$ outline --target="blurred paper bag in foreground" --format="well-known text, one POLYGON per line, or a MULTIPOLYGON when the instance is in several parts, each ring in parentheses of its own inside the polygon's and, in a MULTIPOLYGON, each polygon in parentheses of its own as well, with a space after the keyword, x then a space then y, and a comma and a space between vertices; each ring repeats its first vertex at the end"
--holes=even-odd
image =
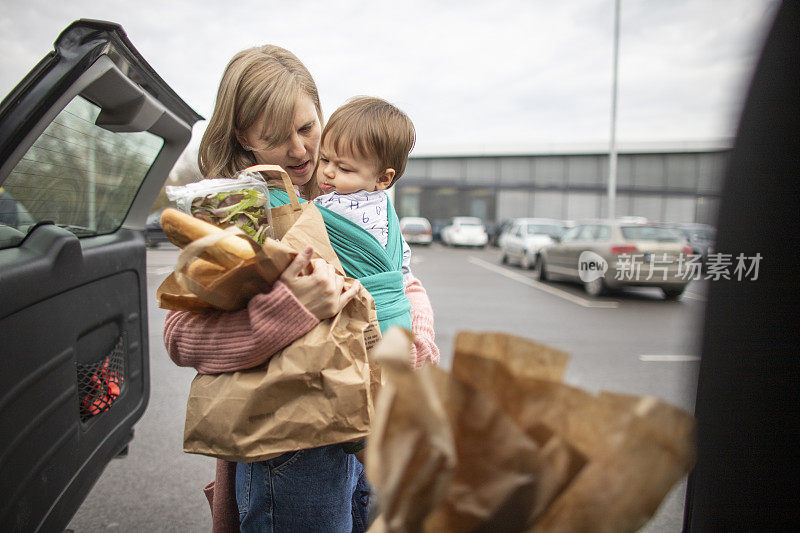
POLYGON ((410 333, 401 328, 390 328, 385 334, 383 341, 372 351, 372 358, 380 364, 384 384, 380 391, 375 420, 366 451, 367 476, 373 484, 380 480, 380 504, 383 518, 391 523, 393 531, 420 531, 424 519, 445 495, 456 459, 456 452, 452 430, 446 422, 447 416, 438 381, 446 377, 443 371, 427 364, 416 372, 410 371, 409 354, 412 339, 410 333))
MULTIPOLYGON (((596 396, 561 383, 568 355, 520 338, 503 334, 462 332, 457 335, 452 374, 429 366, 416 373, 397 365, 384 373, 387 382, 377 401, 377 423, 367 448, 367 472, 376 487, 383 516, 374 529, 394 531, 635 531, 650 518, 669 490, 693 464, 693 417, 656 399, 606 393, 596 396), (425 436, 449 434, 453 444, 448 448, 439 447, 448 460, 428 463, 410 460, 411 443, 420 449, 434 448, 425 436), (435 410, 424 405, 423 401, 431 396, 437 399, 435 410), (438 487, 434 493, 412 489, 421 485, 438 487), (389 485, 387 481, 405 479, 405 485, 389 485)), ((385 362, 387 353, 404 350, 389 334, 374 352, 376 358, 385 362)))

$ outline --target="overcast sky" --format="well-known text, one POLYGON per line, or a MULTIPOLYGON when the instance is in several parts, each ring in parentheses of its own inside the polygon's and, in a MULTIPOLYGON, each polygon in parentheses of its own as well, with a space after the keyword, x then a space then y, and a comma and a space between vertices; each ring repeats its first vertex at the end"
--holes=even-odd
MULTIPOLYGON (((244 48, 269 42, 290 49, 306 64, 318 84, 326 117, 350 96, 364 94, 384 97, 405 110, 416 124, 418 139, 414 154, 527 152, 557 147, 609 143, 612 69, 613 0, 545 0, 473 2, 448 0, 303 2, 177 0, 101 1, 1 0, 0 31, 0 92, 5 95, 50 49, 59 32, 76 18, 94 18, 120 23, 133 43, 161 76, 201 115, 210 117, 220 76, 231 55, 244 48)), ((720 141, 733 135, 745 88, 776 5, 775 0, 622 0, 617 136, 621 143, 720 141)), ((205 122, 196 126, 192 144, 197 144, 205 122)))

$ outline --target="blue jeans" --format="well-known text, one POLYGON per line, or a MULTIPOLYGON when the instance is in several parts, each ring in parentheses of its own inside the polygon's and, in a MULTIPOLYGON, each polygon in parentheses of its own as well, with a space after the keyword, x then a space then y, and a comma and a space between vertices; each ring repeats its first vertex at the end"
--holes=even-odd
POLYGON ((240 531, 245 532, 271 533, 290 532, 322 532, 341 533, 362 532, 366 530, 368 507, 368 488, 361 464, 354 455, 345 453, 339 444, 287 453, 269 460, 251 463, 236 463, 236 498, 240 516, 240 531))

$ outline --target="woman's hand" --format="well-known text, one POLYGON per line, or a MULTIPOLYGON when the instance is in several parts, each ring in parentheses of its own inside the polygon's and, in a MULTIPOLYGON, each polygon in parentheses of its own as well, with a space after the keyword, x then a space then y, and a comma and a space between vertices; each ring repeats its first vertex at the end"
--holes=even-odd
POLYGON ((344 278, 336 273, 334 267, 322 259, 311 259, 313 249, 309 246, 298 254, 282 274, 280 279, 291 291, 297 300, 312 314, 319 320, 323 320, 337 314, 356 294, 360 285, 357 279, 348 290, 344 291, 344 278), (310 264, 312 270, 310 274, 303 274, 303 270, 310 264))

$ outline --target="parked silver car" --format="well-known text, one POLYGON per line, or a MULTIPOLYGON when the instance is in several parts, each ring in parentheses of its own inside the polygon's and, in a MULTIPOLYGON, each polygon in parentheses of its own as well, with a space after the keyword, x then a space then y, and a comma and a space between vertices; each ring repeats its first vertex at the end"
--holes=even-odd
POLYGON ((476 217, 454 217, 449 225, 443 228, 441 232, 441 239, 444 244, 450 246, 470 246, 485 247, 488 243, 488 235, 485 227, 481 219, 476 217))
POLYGON ((430 245, 432 241, 432 230, 431 225, 428 219, 421 217, 402 217, 399 222, 401 234, 405 239, 408 244, 415 244, 430 245))
POLYGON ((700 261, 693 261, 692 250, 681 237, 671 230, 653 225, 611 221, 595 221, 579 224, 568 230, 555 243, 542 248, 538 255, 536 264, 540 281, 560 277, 581 281, 587 293, 593 296, 599 296, 608 290, 629 286, 647 286, 660 288, 667 299, 678 299, 691 279, 694 269, 702 268, 700 261))
POLYGON ((519 218, 514 220, 508 229, 499 237, 498 242, 502 252, 502 263, 507 264, 511 262, 519 264, 522 268, 529 269, 535 265, 537 256, 542 247, 553 243, 555 238, 559 237, 565 229, 561 221, 553 219, 537 218, 519 218))

